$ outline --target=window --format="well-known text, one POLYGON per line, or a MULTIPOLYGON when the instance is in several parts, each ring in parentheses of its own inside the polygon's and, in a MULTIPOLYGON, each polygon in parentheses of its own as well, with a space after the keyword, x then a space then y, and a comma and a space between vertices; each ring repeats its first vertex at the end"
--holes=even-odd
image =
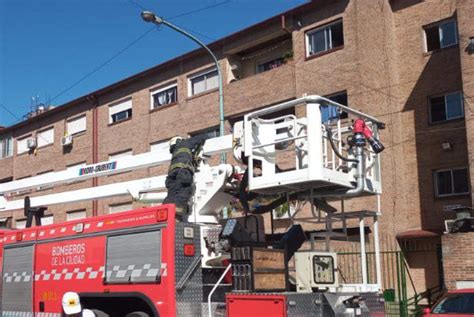
MULTIPOLYGON (((86 166, 87 165, 86 162, 79 162, 81 163, 76 163, 69 165, 66 166, 66 170, 70 171, 71 170, 77 169, 77 168, 86 166)), ((67 181, 66 184, 70 184, 82 182, 84 180, 77 180, 73 181, 67 181)), ((79 175, 78 171, 76 175, 79 175)))
POLYGON ((18 229, 25 229, 26 227, 26 219, 19 219, 15 221, 15 228, 18 229))
POLYGON ((72 135, 80 133, 84 131, 86 131, 86 115, 82 115, 82 116, 68 120, 66 125, 67 134, 72 135))
POLYGON ((177 103, 178 98, 177 93, 177 86, 178 85, 174 84, 151 92, 151 109, 155 109, 160 107, 163 106, 172 104, 177 103))
POLYGON ((86 162, 79 162, 81 163, 76 163, 69 165, 66 166, 67 171, 68 170, 72 170, 75 169, 79 167, 84 167, 86 164, 86 162))
MULTIPOLYGON (((45 190, 53 188, 53 185, 42 185, 44 186, 37 187, 36 190, 39 191, 45 190)), ((55 171, 53 170, 47 170, 49 171, 45 171, 37 173, 37 175, 41 175, 45 176, 46 175, 51 174, 55 171)))
POLYGON ((132 150, 126 150, 124 151, 112 154, 109 155, 109 161, 114 160, 115 160, 126 157, 132 156, 133 154, 132 150))
POLYGON ((448 196, 452 195, 465 194, 469 193, 469 176, 467 168, 460 168, 458 169, 440 170, 435 172, 435 182, 436 196, 448 196))
MULTIPOLYGON (((17 191, 11 194, 15 195, 13 196, 18 196, 22 195, 29 194, 33 191, 32 190, 31 188, 27 189, 24 189, 17 191)), ((31 177, 31 175, 27 175, 25 176, 16 178, 16 180, 20 180, 25 179, 31 177)))
POLYGON ((37 132, 37 146, 40 147, 55 143, 54 142, 54 128, 49 128, 49 129, 37 132))
POLYGON ((11 230, 12 226, 12 218, 10 217, 2 217, 4 218, 0 218, 0 229, 3 228, 10 228, 11 230))
POLYGON ((20 139, 17 139, 17 154, 21 154, 29 151, 29 149, 27 145, 27 141, 30 137, 31 139, 31 135, 24 137, 20 139))
POLYGON ((109 213, 115 213, 132 210, 133 208, 133 204, 130 202, 126 203, 114 204, 109 205, 109 213))
POLYGON ((168 151, 169 149, 169 142, 167 139, 166 141, 162 141, 151 144, 150 147, 151 149, 149 150, 153 152, 165 150, 168 151))
POLYGON ((13 177, 9 176, 11 177, 8 177, 0 179, 0 184, 9 182, 13 181, 13 177))
POLYGON ((429 104, 430 108, 430 122, 433 123, 437 122, 450 120, 458 118, 462 118, 464 116, 462 94, 459 92, 449 94, 430 98, 429 104))
POLYGON ((426 46, 427 53, 434 50, 451 46, 458 44, 457 28, 455 20, 449 20, 429 26, 424 28, 425 32, 426 46))
POLYGON ((213 70, 188 78, 188 96, 191 96, 208 91, 218 87, 218 75, 217 70, 213 70))
POLYGON ((306 45, 307 57, 327 51, 340 47, 344 46, 343 29, 343 24, 341 20, 335 22, 313 30, 309 31, 306 35, 306 45))
POLYGON ((114 105, 109 106, 109 124, 110 124, 126 120, 132 117, 132 99, 128 99, 128 100, 122 102, 114 105))
MULTIPOLYGON (((109 159, 107 160, 112 161, 117 160, 123 158, 132 156, 133 154, 132 150, 124 150, 126 151, 119 152, 112 154, 109 155, 109 159)), ((117 175, 125 173, 129 173, 131 171, 125 171, 123 172, 115 173, 107 176, 112 177, 115 175, 117 175)))
POLYGON ((218 127, 219 126, 210 128, 194 133, 190 134, 191 136, 192 137, 204 135, 206 140, 207 139, 214 138, 220 136, 220 128, 218 127))
POLYGON ((10 136, 6 137, 0 137, 0 159, 12 156, 13 152, 13 138, 10 136))
POLYGON ((41 224, 42 226, 49 225, 53 224, 54 222, 54 216, 52 215, 45 215, 45 216, 41 218, 41 224))
POLYGON ((257 65, 257 73, 259 73, 267 71, 272 69, 277 68, 284 64, 284 58, 282 57, 278 57, 280 58, 273 59, 269 61, 264 62, 257 65))
MULTIPOLYGON (((331 120, 334 119, 344 119, 348 118, 348 114, 345 112, 338 112, 336 107, 325 105, 321 107, 321 116, 322 122, 326 122, 331 120)), ((328 96, 326 98, 330 99, 330 100, 346 106, 348 105, 348 99, 346 91, 341 93, 339 93, 328 96)))
POLYGON ((70 221, 82 219, 86 218, 86 211, 84 208, 83 210, 79 210, 71 211, 67 212, 66 217, 66 221, 70 221))

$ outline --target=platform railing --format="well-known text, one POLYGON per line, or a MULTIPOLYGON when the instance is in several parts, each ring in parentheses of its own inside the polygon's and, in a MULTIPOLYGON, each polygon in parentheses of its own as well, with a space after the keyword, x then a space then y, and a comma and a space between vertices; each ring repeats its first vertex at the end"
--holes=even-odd
MULTIPOLYGON (((255 171, 249 175, 249 186, 251 190, 263 190, 267 187, 290 186, 313 181, 320 181, 346 188, 353 186, 356 169, 356 165, 340 157, 354 160, 355 155, 352 151, 350 140, 352 136, 352 123, 350 119, 362 118, 374 132, 374 136, 378 138, 378 127, 384 125, 379 120, 358 111, 322 97, 316 96, 307 96, 302 98, 264 109, 253 112, 245 116, 244 121, 245 141, 244 150, 249 159, 249 170, 255 171), (270 119, 262 118, 275 113, 298 106, 305 114, 301 116, 291 115, 286 115, 270 119), (342 117, 340 113, 348 113, 348 118, 342 117), (329 141, 328 128, 330 132, 333 145, 329 141), (333 117, 329 116, 329 112, 337 114, 333 117)), ((380 163, 378 155, 368 145, 364 148, 365 156, 365 175, 367 180, 365 192, 375 194, 381 192, 380 175, 380 163)))

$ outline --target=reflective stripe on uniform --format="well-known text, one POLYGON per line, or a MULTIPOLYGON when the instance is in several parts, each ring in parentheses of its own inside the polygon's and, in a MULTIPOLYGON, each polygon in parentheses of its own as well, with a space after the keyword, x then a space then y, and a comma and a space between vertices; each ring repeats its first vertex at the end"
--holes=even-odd
POLYGON ((172 164, 169 168, 169 171, 173 171, 174 169, 183 168, 189 169, 190 171, 194 172, 194 167, 192 165, 183 163, 174 163, 176 164, 172 164))
POLYGON ((177 155, 182 153, 186 153, 192 155, 192 151, 189 148, 183 147, 181 148, 180 148, 173 153, 173 155, 177 155))

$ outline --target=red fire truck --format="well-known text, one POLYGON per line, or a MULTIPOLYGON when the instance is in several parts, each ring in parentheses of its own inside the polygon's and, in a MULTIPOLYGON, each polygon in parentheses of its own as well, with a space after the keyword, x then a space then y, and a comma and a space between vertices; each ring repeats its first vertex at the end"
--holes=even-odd
POLYGON ((163 205, 158 207, 146 208, 127 212, 46 226, 34 227, 18 231, 3 232, 2 247, 3 268, 2 303, 3 316, 32 316, 33 311, 35 316, 60 316, 62 295, 66 292, 72 290, 81 294, 81 301, 84 306, 107 312, 111 316, 175 316, 178 309, 188 316, 201 315, 202 290, 200 270, 196 270, 201 260, 199 227, 190 223, 176 223, 174 219, 174 205, 163 205))
MULTIPOLYGON (((331 202, 358 196, 375 196, 380 207, 381 182, 379 154, 384 148, 376 138, 383 123, 372 117, 319 96, 307 96, 250 113, 234 125, 233 134, 207 140, 203 150, 204 156, 195 178, 195 193, 190 204, 190 216, 183 222, 175 222, 175 205, 163 205, 50 225, 0 232, 0 260, 2 264, 1 304, 2 316, 61 316, 61 296, 68 291, 78 292, 84 307, 95 310, 98 316, 130 317, 165 316, 214 316, 225 312, 229 317, 244 316, 380 316, 384 312, 378 296, 381 286, 380 251, 378 241, 378 219, 381 210, 338 211, 331 202), (359 230, 361 281, 339 284, 337 258, 330 245, 332 239, 347 237, 349 223, 359 222, 359 230), (273 231, 274 212, 270 211, 271 232, 265 229, 261 214, 286 203, 285 219, 294 224, 287 232, 277 233, 273 231), (375 278, 369 280, 365 247, 367 218, 372 226, 375 251, 375 278), (210 166, 208 156, 224 151, 233 151, 234 157, 247 166, 224 164, 210 166), (231 201, 237 198, 247 212, 242 218, 223 217, 231 201), (249 200, 258 196, 278 198, 268 205, 255 207, 249 200), (297 117, 286 110, 301 106, 306 115, 297 117), (320 230, 304 232, 300 223, 309 223, 320 230), (341 114, 346 111, 355 120, 354 124, 341 114), (294 269, 290 273, 289 262, 294 258, 294 269), (300 248, 306 240, 311 247, 300 248), (337 233, 332 227, 340 224, 337 233)), ((128 196, 143 203, 160 203, 166 195, 164 175, 16 200, 10 198, 12 193, 159 165, 168 164, 171 157, 167 148, 156 152, 151 152, 0 184, 0 214, 23 208, 30 221, 33 215, 39 220, 44 209, 51 205, 99 199, 115 196, 128 196)))

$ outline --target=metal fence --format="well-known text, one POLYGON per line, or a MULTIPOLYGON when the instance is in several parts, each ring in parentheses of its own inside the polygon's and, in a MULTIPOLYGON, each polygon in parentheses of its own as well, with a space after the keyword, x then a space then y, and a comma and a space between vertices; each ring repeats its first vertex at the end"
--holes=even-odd
MULTIPOLYGON (((430 304, 441 291, 439 286, 427 290, 423 292, 417 292, 405 258, 405 252, 417 252, 417 248, 401 250, 400 245, 387 239, 382 239, 380 256, 382 276, 381 284, 384 293, 386 316, 400 316, 404 317, 420 315, 421 309, 419 304, 423 300, 430 304)), ((344 284, 362 283, 361 256, 358 244, 353 244, 338 248, 338 264, 339 280, 344 284)), ((375 257, 375 253, 371 245, 366 245, 366 251, 367 271, 368 283, 376 284, 375 257)), ((426 248, 421 251, 426 252, 426 248)))

